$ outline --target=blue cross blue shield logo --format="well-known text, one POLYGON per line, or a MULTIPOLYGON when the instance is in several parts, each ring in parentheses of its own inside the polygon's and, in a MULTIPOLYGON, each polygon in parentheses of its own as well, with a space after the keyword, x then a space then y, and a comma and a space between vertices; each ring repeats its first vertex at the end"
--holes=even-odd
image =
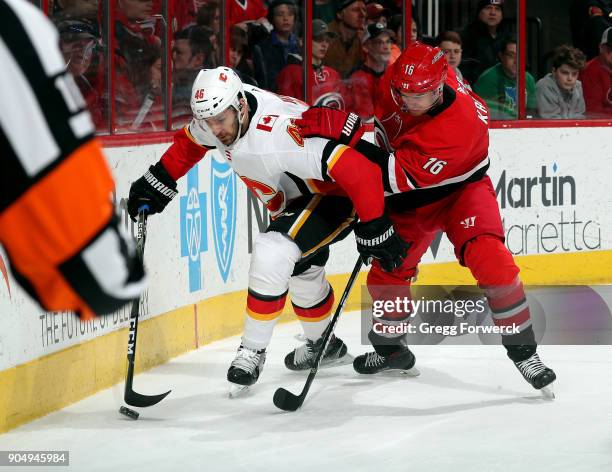
POLYGON ((221 162, 213 158, 211 161, 211 201, 212 225, 216 257, 218 268, 224 282, 227 282, 227 280, 232 261, 236 229, 236 177, 233 171, 227 162, 221 162))
POLYGON ((207 202, 206 193, 199 193, 198 165, 196 165, 187 173, 187 196, 180 196, 180 222, 181 256, 188 257, 189 281, 189 291, 194 292, 202 289, 201 264, 201 253, 208 249, 207 236, 207 202))

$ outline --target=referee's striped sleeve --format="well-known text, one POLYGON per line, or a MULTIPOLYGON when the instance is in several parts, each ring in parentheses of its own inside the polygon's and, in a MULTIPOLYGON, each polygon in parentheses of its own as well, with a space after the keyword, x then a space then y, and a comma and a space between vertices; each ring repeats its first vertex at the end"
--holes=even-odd
POLYGON ((0 79, 0 239, 6 251, 16 279, 47 310, 73 310, 85 318, 114 311, 127 302, 137 298, 145 285, 143 269, 131 246, 120 232, 110 198, 114 183, 99 144, 93 137, 94 128, 82 97, 66 67, 59 49, 58 34, 48 19, 34 7, 22 0, 0 0, 0 59, 3 69, 0 79))

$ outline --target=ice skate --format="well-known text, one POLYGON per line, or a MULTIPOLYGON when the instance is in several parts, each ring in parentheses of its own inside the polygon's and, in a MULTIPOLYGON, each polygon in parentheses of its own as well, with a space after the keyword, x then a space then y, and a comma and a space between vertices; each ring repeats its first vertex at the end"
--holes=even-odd
POLYGON ((552 384, 556 379, 556 375, 554 371, 543 364, 540 359, 537 353, 533 353, 527 360, 513 362, 526 381, 530 383, 535 389, 540 390, 545 398, 554 399, 555 397, 552 384))
MULTIPOLYGON (((285 356, 285 364, 288 369, 296 371, 309 369, 313 366, 317 354, 323 341, 322 337, 315 342, 307 339, 305 344, 297 348, 285 356)), ((320 367, 331 367, 348 363, 350 357, 347 353, 347 347, 343 341, 333 334, 321 362, 320 367)))
POLYGON ((235 358, 231 364, 227 374, 227 379, 230 383, 229 398, 235 398, 245 393, 250 386, 256 383, 265 363, 266 353, 266 349, 253 350, 240 345, 235 358))
POLYGON ((374 351, 356 357, 353 363, 354 370, 358 373, 363 374, 374 374, 385 371, 396 370, 403 374, 413 377, 421 374, 415 366, 416 359, 414 355, 407 346, 402 345, 399 350, 387 356, 382 356, 374 351))

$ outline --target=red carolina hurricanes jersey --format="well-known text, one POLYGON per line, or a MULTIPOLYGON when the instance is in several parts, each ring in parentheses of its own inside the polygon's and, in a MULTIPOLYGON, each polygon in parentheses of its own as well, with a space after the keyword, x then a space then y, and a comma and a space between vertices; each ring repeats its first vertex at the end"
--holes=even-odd
POLYGON ((413 117, 407 113, 402 113, 391 96, 390 78, 394 68, 390 67, 379 82, 375 115, 378 121, 376 133, 377 144, 393 152, 389 157, 387 169, 389 182, 386 190, 397 193, 418 189, 439 188, 465 181, 479 172, 484 172, 489 164, 488 153, 488 125, 489 115, 487 107, 481 98, 463 86, 450 67, 443 94, 443 103, 427 114, 419 117, 413 117))
POLYGON ((378 73, 363 64, 359 69, 354 72, 348 79, 350 91, 349 109, 357 114, 364 120, 371 120, 374 115, 374 107, 376 88, 377 84, 382 76, 383 72, 378 73))
MULTIPOLYGON (((324 65, 318 68, 313 68, 312 85, 313 83, 312 95, 313 105, 322 105, 345 110, 345 89, 341 77, 337 71, 330 67, 324 65)), ((282 69, 277 78, 278 93, 304 100, 303 85, 303 69, 301 64, 291 64, 282 69)))
POLYGON ((230 23, 235 24, 247 21, 253 21, 258 19, 267 15, 267 9, 261 0, 230 0, 230 23))

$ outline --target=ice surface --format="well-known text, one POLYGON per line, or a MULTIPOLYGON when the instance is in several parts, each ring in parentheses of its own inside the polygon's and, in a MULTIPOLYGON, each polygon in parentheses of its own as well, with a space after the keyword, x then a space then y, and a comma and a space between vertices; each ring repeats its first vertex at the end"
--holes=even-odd
MULTIPOLYGON (((298 323, 277 326, 260 381, 244 398, 228 400, 225 375, 240 339, 236 337, 216 342, 136 377, 135 390, 149 395, 171 389, 172 393, 157 406, 140 410, 140 420, 132 421, 117 413, 122 403, 122 384, 0 436, 0 450, 70 450, 70 467, 50 470, 99 471, 292 471, 388 471, 427 472, 612 471, 612 346, 542 346, 539 350, 542 360, 556 371, 558 379, 555 385, 556 401, 546 401, 523 380, 500 346, 414 346, 421 375, 415 378, 389 375, 367 377, 356 374, 349 365, 319 371, 304 406, 295 413, 282 412, 272 405, 272 395, 279 385, 299 394, 307 374, 291 372, 284 368, 283 356, 299 343, 294 336, 301 331, 298 323)), ((343 314, 337 330, 355 356, 368 349, 360 345, 358 313, 343 314)), ((40 471, 43 467, 18 469, 40 471)))

